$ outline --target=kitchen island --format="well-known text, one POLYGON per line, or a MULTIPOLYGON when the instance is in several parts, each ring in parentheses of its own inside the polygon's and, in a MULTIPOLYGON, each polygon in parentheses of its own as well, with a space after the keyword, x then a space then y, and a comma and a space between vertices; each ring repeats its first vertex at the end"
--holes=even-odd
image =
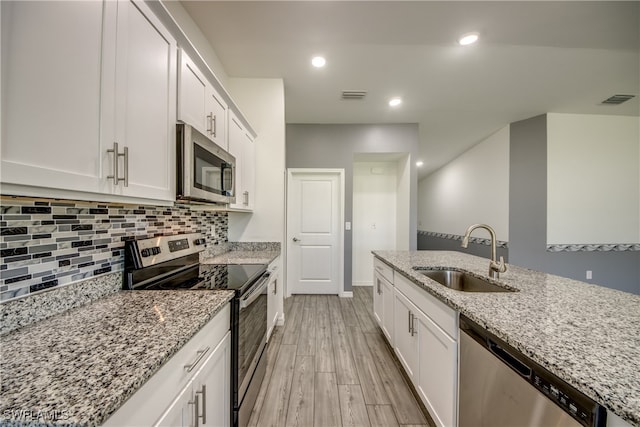
POLYGON ((2 362, 0 370, 1 382, 0 425, 45 425, 90 426, 100 425, 108 418, 219 312, 226 307, 233 295, 233 291, 212 291, 190 292, 165 290, 155 291, 118 292, 76 309, 71 310, 0 336, 2 362))
POLYGON ((640 425, 640 296, 635 295, 511 265, 498 279, 498 283, 517 289, 519 292, 469 293, 452 290, 422 275, 413 267, 462 269, 486 278, 490 260, 458 252, 438 251, 374 251, 374 255, 403 276, 447 305, 485 328, 632 425, 640 425))

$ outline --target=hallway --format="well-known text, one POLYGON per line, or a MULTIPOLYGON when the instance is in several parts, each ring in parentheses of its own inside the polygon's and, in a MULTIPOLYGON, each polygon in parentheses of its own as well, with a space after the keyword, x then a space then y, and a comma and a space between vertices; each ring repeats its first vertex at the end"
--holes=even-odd
POLYGON ((285 300, 285 326, 276 328, 267 349, 267 371, 249 423, 253 427, 299 426, 303 427, 320 426, 432 426, 432 422, 422 410, 407 385, 373 317, 372 310, 372 287, 353 287, 354 298, 346 298, 324 295, 295 295, 285 300))

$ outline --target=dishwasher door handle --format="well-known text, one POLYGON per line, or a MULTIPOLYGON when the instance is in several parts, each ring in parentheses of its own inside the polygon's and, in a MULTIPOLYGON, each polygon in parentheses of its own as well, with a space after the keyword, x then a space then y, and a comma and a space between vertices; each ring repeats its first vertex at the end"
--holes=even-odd
POLYGON ((523 377, 529 379, 531 378, 532 370, 529 366, 522 362, 506 350, 493 341, 487 337, 487 344, 490 351, 506 364, 509 366, 523 377))

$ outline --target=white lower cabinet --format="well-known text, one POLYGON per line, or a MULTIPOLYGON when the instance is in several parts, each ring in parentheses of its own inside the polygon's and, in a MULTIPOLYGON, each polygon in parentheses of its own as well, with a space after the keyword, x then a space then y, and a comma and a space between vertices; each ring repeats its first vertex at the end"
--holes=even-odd
POLYGON ((212 426, 217 427, 226 427, 230 425, 230 345, 230 334, 228 333, 224 339, 207 359, 191 381, 179 394, 167 410, 154 425, 172 427, 212 426))
POLYGON ((421 311, 417 311, 414 315, 414 325, 418 339, 418 353, 419 367, 414 383, 421 398, 438 426, 456 426, 457 367, 457 342, 451 337, 445 333, 427 316, 421 311))
MULTIPOLYGON (((393 284, 385 278, 390 275, 377 267, 374 271, 375 284, 374 293, 374 311, 385 336, 393 348, 401 364, 437 426, 457 426, 458 351, 458 313, 396 271, 392 274, 393 284)), ((377 266, 380 260, 375 260, 377 266)))
POLYGON ((419 352, 419 343, 415 328, 415 316, 418 311, 417 307, 407 299, 405 295, 395 289, 394 294, 394 350, 408 376, 415 385, 418 374, 419 352))
POLYGON ((380 327, 389 343, 393 345, 394 305, 394 288, 392 283, 391 283, 377 272, 374 275, 374 315, 380 327))
POLYGON ((193 337, 171 358, 103 424, 104 427, 129 426, 210 426, 229 426, 231 417, 230 388, 231 366, 230 307, 228 303, 218 314, 193 337))
POLYGON ((269 264, 268 269, 270 276, 268 287, 267 310, 267 340, 268 340, 281 315, 282 304, 279 303, 282 299, 281 258, 278 257, 269 264))

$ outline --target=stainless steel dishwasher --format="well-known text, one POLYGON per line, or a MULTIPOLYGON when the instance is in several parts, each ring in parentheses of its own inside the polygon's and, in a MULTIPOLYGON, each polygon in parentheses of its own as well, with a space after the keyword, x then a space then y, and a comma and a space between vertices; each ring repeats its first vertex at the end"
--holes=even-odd
POLYGON ((465 317, 461 315, 460 322, 459 427, 514 427, 527 426, 532 427, 571 426, 602 427, 606 426, 606 412, 604 408, 562 380, 465 317))

